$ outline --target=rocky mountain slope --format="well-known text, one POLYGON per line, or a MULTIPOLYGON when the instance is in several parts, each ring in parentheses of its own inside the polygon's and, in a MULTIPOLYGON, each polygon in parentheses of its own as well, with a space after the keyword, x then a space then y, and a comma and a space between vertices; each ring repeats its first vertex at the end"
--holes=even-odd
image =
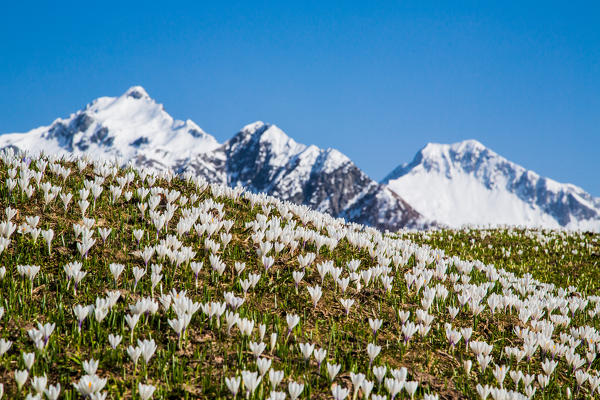
POLYGON ((398 195, 389 190, 386 186, 373 181, 347 157, 335 149, 321 149, 313 145, 309 146, 297 143, 276 126, 258 122, 246 126, 231 139, 218 148, 211 152, 200 154, 193 158, 182 160, 176 167, 178 172, 190 171, 206 177, 211 181, 225 183, 231 186, 240 185, 254 192, 263 192, 299 204, 305 204, 316 210, 382 229, 396 230, 402 227, 418 228, 427 226, 432 223, 426 220, 398 195))

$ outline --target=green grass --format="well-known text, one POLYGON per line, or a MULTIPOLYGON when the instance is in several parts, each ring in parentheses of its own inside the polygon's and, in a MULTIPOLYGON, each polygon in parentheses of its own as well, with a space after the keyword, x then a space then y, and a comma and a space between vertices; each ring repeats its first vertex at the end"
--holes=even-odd
MULTIPOLYGON (((586 295, 598 294, 598 235, 550 232, 493 230, 442 231, 386 235, 356 226, 344 226, 331 218, 302 215, 303 210, 268 199, 252 206, 247 196, 215 196, 211 186, 196 185, 181 178, 158 178, 152 186, 179 191, 189 202, 178 206, 167 226, 157 233, 147 210, 142 216, 136 189, 150 184, 142 182, 139 171, 120 170, 103 181, 104 190, 94 205, 91 193, 86 218, 94 218, 93 237, 96 241, 85 259, 80 255, 73 225, 83 222, 77 202, 85 180, 95 179, 93 164, 80 171, 74 162, 56 161, 72 171, 66 179, 47 168, 41 181, 62 187, 62 192, 74 194, 66 213, 58 197, 45 206, 42 189, 31 179, 35 192, 29 199, 17 185, 10 194, 6 184, 11 166, 0 161, 0 207, 19 210, 12 222, 21 227, 27 216, 41 216, 37 228, 54 230, 51 255, 41 234, 35 243, 30 233, 13 232, 9 246, 0 254, 0 263, 7 270, 0 284, 0 305, 5 309, 0 324, 0 338, 12 341, 12 346, 0 359, 0 378, 6 398, 19 399, 32 392, 30 377, 46 375, 50 384, 61 383, 61 399, 82 398, 71 384, 85 374, 81 363, 86 360, 99 360, 97 375, 108 380, 104 389, 109 398, 139 398, 138 383, 155 385, 154 398, 232 398, 224 379, 240 375, 242 370, 257 371, 256 360, 249 347, 250 341, 266 343, 262 357, 272 361, 271 368, 284 371, 284 380, 275 390, 286 391, 290 380, 305 384, 300 399, 331 398, 331 382, 327 375, 326 362, 342 365, 334 383, 352 389, 350 373, 362 373, 375 382, 366 349, 370 342, 382 347, 373 365, 386 365, 388 369, 407 368, 409 380, 419 381, 416 398, 435 393, 442 398, 477 398, 476 384, 497 385, 492 373, 493 363, 482 373, 471 351, 466 350, 463 339, 453 350, 446 339, 444 324, 474 328, 473 339, 493 344, 493 361, 527 373, 540 373, 542 359, 539 348, 530 362, 512 360, 505 354, 505 346, 523 346, 514 333, 514 327, 532 327, 531 322, 523 323, 516 311, 491 313, 487 307, 476 317, 460 303, 448 273, 467 276, 472 284, 482 284, 490 279, 477 268, 463 274, 447 259, 448 255, 495 265, 520 276, 527 272, 540 281, 563 287, 572 286, 586 295), (227 335, 225 316, 209 318, 201 309, 194 313, 181 341, 167 321, 176 318, 176 311, 159 306, 157 314, 143 314, 132 333, 124 319, 135 302, 148 296, 158 302, 159 294, 183 289, 194 303, 223 302, 226 291, 243 298, 241 281, 253 273, 262 275, 256 287, 249 290, 238 312, 240 317, 256 321, 251 337, 243 336, 237 326, 227 335), (426 336, 415 335, 407 347, 402 339, 399 311, 411 311, 409 320, 414 322, 417 309, 421 309, 424 289, 408 288, 406 274, 434 270, 441 260, 446 260, 447 272, 433 278, 427 287, 444 287, 450 292, 445 299, 435 298, 428 312, 435 317, 426 336), (231 242, 215 254, 227 265, 222 276, 212 271, 206 233, 198 235, 194 228, 178 236, 177 224, 193 207, 212 216, 213 221, 233 221, 231 242), (378 278, 358 289, 352 279, 345 294, 329 274, 322 282, 316 265, 330 260, 342 270, 341 278, 350 277, 347 262, 360 259, 359 272, 385 264, 394 283, 387 292, 378 278), (195 254, 191 261, 204 263, 197 282, 187 260, 181 263, 153 254, 144 277, 134 286, 133 267, 145 268, 144 260, 134 253, 170 237, 177 237, 178 249, 189 247, 195 254), (269 251, 276 263, 266 272, 258 253, 251 222, 263 219, 267 212, 270 223, 262 240, 287 241, 285 234, 293 234, 296 247, 285 244, 280 252, 269 251), (93 304, 112 290, 120 291, 120 298, 100 323, 90 314, 79 329, 72 307, 93 304), (158 347, 147 366, 141 358, 136 367, 126 353, 127 346, 136 346, 137 340, 153 339, 158 347), (54 323, 56 327, 44 350, 36 349, 27 332, 39 323, 54 323), (136 178, 122 190, 134 193, 129 202, 122 196, 113 204, 109 187, 128 172, 136 178), (26 385, 18 391, 13 371, 24 370, 23 351, 36 354, 26 385), (320 368, 313 356, 306 362, 299 350, 299 343, 312 343, 328 352, 320 368), (317 254, 296 291, 292 273, 301 269, 297 256, 311 252, 317 254), (62 267, 71 262, 81 262, 85 276, 74 292, 74 282, 69 282, 62 267), (33 281, 17 273, 17 265, 37 265, 42 268, 33 281), (151 264, 162 264, 162 280, 152 291, 151 264), (321 285, 324 293, 314 308, 307 287, 321 285), (108 268, 112 262, 126 265, 116 285, 108 268), (288 336, 287 314, 300 315, 300 322, 288 336), (318 238, 336 237, 335 246, 317 248, 318 238), (367 319, 380 318, 384 324, 374 336, 367 319), (108 342, 109 333, 124 337, 115 351, 108 342), (347 317, 340 301, 341 297, 355 300, 347 317), (97 232, 98 227, 113 228, 105 244, 97 232), (132 231, 142 228, 145 233, 138 247, 132 231), (447 306, 461 307, 455 320, 449 316, 447 306), (462 366, 465 360, 473 360, 473 370, 467 375, 462 366), (245 262, 246 269, 238 275, 234 269, 235 262, 245 262), (259 338, 259 323, 265 326, 265 338, 259 338), (278 334, 274 347, 269 346, 272 333, 278 334), (338 232, 357 237, 337 237, 338 232)), ((578 389, 572 370, 562 356, 546 390, 537 389, 535 398, 563 398, 567 387, 579 398, 591 395, 588 383, 578 389)), ((573 315, 569 325, 598 327, 598 317, 587 313, 596 306, 592 300, 586 309, 573 315)), ((251 398, 266 399, 272 388, 267 374, 251 398)), ((490 289, 482 303, 492 294, 506 294, 499 282, 490 289)), ((557 342, 570 328, 556 327, 551 338, 557 342)), ((164 215, 168 208, 164 194, 156 210, 164 215)), ((386 395, 385 385, 375 383, 373 394, 386 395)), ((511 390, 516 388, 508 375, 503 386, 511 390)), ((594 375, 600 361, 593 360, 589 373, 594 375)), ((211 238, 219 243, 223 228, 211 238)), ((395 398, 410 398, 404 390, 395 398)), ((585 358, 583 345, 575 351, 585 358)), ((529 299, 535 291, 518 298, 529 299)), ((237 398, 246 397, 243 388, 237 398)))
POLYGON ((440 230, 423 233, 406 234, 405 237, 421 244, 444 250, 447 256, 457 256, 466 260, 480 260, 485 263, 492 264, 521 275, 529 272, 535 279, 565 287, 573 286, 588 294, 598 294, 600 289, 600 235, 587 232, 580 233, 549 230, 527 230, 514 228, 483 230, 465 228, 460 230, 440 230))

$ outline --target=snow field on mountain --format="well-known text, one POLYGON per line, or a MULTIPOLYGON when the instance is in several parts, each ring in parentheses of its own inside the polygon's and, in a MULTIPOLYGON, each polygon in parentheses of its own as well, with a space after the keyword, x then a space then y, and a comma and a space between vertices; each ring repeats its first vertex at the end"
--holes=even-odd
POLYGON ((399 167, 382 181, 405 199, 420 213, 444 225, 455 227, 466 225, 520 225, 532 227, 557 228, 562 227, 572 229, 600 231, 600 199, 594 198, 575 185, 559 183, 551 179, 545 178, 502 157, 475 140, 468 140, 449 145, 430 143, 417 153, 413 161, 399 167))
POLYGON ((397 193, 402 193, 404 198, 422 214, 428 216, 432 219, 454 227, 459 227, 463 225, 502 225, 506 224, 513 225, 540 226, 556 228, 560 226, 556 220, 531 205, 521 201, 516 194, 503 190, 492 190, 487 188, 475 177, 469 174, 455 174, 450 179, 435 172, 423 172, 411 174, 410 179, 399 179, 388 182, 388 187, 397 193))

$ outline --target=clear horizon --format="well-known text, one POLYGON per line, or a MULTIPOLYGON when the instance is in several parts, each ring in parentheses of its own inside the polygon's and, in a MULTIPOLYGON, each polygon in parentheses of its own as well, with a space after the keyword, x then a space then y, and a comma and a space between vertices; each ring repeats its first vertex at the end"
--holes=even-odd
POLYGON ((411 161, 415 153, 428 142, 451 143, 474 138, 506 158, 551 179, 580 186, 594 196, 600 196, 600 156, 600 28, 597 24, 600 8, 586 3, 510 3, 495 7, 476 3, 439 5, 386 2, 375 8, 359 2, 322 3, 309 1, 292 6, 269 2, 229 3, 229 7, 191 3, 170 9, 151 3, 116 3, 88 4, 83 8, 76 3, 7 5, 0 33, 12 39, 0 42, 0 133, 24 132, 69 115, 97 97, 121 95, 129 86, 140 85, 176 119, 191 119, 222 143, 246 124, 258 120, 276 124, 297 142, 337 148, 377 181, 400 164, 411 161))

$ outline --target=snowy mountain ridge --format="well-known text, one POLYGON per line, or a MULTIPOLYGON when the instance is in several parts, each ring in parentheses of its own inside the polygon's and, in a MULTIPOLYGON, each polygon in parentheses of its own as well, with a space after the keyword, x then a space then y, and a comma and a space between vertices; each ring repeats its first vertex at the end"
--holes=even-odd
POLYGON ((314 145, 308 146, 296 142, 275 125, 258 122, 246 126, 231 139, 213 151, 201 154, 190 160, 186 160, 175 167, 178 172, 190 172, 207 177, 210 181, 225 183, 231 186, 240 185, 253 192, 263 192, 299 204, 305 204, 316 210, 329 213, 334 216, 376 227, 380 229, 397 230, 404 227, 419 228, 430 226, 432 222, 423 217, 399 196, 370 178, 347 157, 335 149, 321 149, 314 145))
POLYGON ((506 159, 475 140, 466 140, 452 144, 440 144, 430 143, 418 152, 410 163, 400 165, 383 180, 393 191, 401 195, 421 213, 441 223, 456 227, 467 224, 476 225, 517 225, 600 230, 600 199, 593 197, 575 185, 560 183, 540 175, 506 159))
POLYGON ((246 126, 230 140, 221 145, 191 120, 176 121, 139 86, 134 86, 119 97, 101 97, 67 118, 55 120, 51 125, 37 128, 29 132, 0 135, 0 148, 11 147, 22 151, 67 154, 86 154, 96 158, 119 160, 122 165, 131 162, 138 166, 173 170, 177 172, 192 171, 205 177, 208 181, 240 185, 252 191, 263 192, 300 204, 307 205, 317 210, 382 229, 397 230, 404 227, 419 228, 431 226, 432 222, 426 219, 385 186, 374 181, 352 163, 350 159, 335 149, 321 149, 313 145, 307 146, 296 142, 276 126, 258 121, 246 126))
POLYGON ((155 102, 141 86, 133 86, 120 97, 101 97, 88 104, 84 109, 72 114, 67 118, 58 118, 51 125, 38 128, 26 133, 13 133, 0 136, 0 147, 11 146, 32 152, 87 154, 113 160, 134 161, 138 164, 160 168, 168 168, 178 159, 186 156, 190 157, 201 152, 210 151, 218 146, 218 142, 191 120, 184 121, 174 120, 164 109, 162 105, 155 102))
POLYGON ((465 225, 512 225, 578 229, 600 231, 600 199, 593 197, 575 185, 563 184, 537 174, 505 159, 474 139, 449 145, 430 143, 420 150, 410 163, 400 165, 379 183, 370 178, 346 156, 337 150, 298 143, 275 125, 258 121, 247 125, 222 145, 191 120, 181 121, 173 119, 141 86, 134 86, 118 97, 100 97, 66 118, 58 118, 51 124, 27 132, 0 135, 0 148, 11 147, 23 151, 81 155, 133 163, 138 166, 200 174, 210 181, 242 186, 254 192, 264 192, 351 221, 383 229, 424 228, 439 224, 454 227, 465 225))

